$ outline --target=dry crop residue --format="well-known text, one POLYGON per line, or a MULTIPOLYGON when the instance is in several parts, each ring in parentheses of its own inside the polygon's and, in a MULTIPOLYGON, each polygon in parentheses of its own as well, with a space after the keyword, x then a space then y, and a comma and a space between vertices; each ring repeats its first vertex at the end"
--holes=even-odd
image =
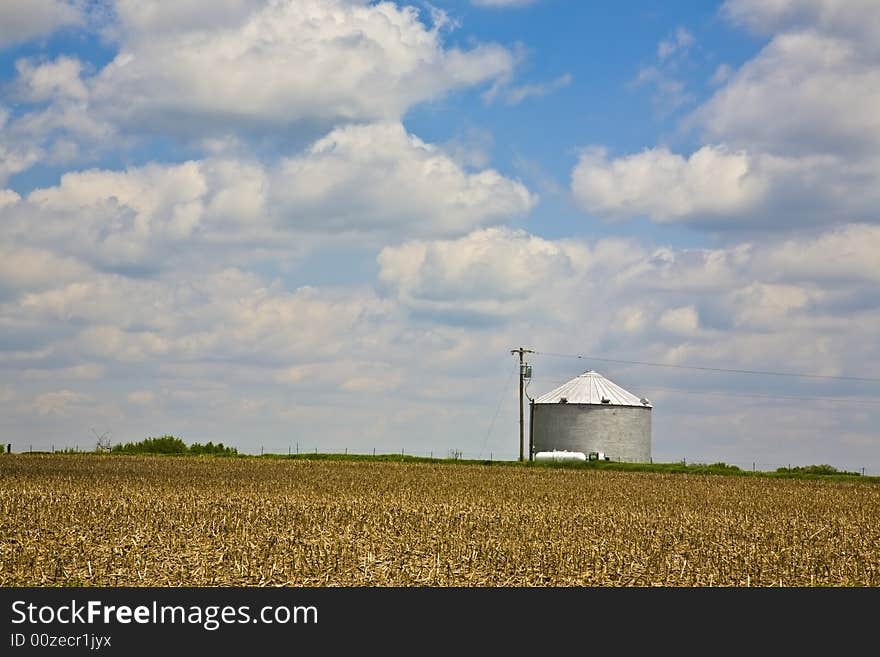
POLYGON ((470 586, 664 585, 669 586, 800 586, 817 585, 880 586, 880 485, 742 477, 681 475, 468 465, 180 457, 131 457, 84 455, 15 455, 0 457, 0 586, 118 585, 123 586, 281 585, 294 586, 470 586))

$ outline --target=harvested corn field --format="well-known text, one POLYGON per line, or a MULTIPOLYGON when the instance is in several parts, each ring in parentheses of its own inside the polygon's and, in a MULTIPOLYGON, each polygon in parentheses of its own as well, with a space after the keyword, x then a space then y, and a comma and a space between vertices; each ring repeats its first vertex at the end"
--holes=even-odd
POLYGON ((387 586, 628 586, 807 586, 811 585, 880 586, 880 485, 865 483, 471 465, 194 457, 137 457, 84 455, 19 455, 0 457, 0 586, 118 586, 387 586))

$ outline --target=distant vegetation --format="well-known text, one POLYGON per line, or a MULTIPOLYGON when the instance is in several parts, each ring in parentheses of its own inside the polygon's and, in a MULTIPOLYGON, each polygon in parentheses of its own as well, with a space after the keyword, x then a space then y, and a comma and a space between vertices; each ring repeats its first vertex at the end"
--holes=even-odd
POLYGON ((112 447, 111 452, 115 454, 180 454, 234 456, 238 454, 237 449, 230 447, 226 447, 221 443, 206 442, 206 444, 194 443, 189 447, 179 438, 168 435, 158 437, 151 437, 135 443, 124 443, 112 447))
POLYGON ((631 463, 610 461, 562 462, 530 462, 520 463, 516 461, 482 459, 478 460, 434 457, 434 458, 397 454, 379 454, 375 455, 324 453, 303 453, 295 455, 273 454, 265 454, 263 458, 278 459, 292 459, 314 461, 373 461, 415 463, 490 465, 505 467, 515 467, 598 470, 708 475, 734 475, 750 477, 792 478, 811 479, 822 477, 845 480, 857 477, 864 482, 880 483, 880 476, 864 476, 857 472, 838 470, 828 465, 814 465, 786 468, 770 471, 743 469, 735 465, 719 462, 709 464, 676 462, 668 463, 631 463))
POLYGON ((830 475, 851 475, 860 476, 860 472, 841 471, 830 465, 826 464, 819 465, 797 466, 792 468, 780 467, 775 471, 780 474, 789 474, 830 475))
POLYGON ((214 444, 210 441, 203 445, 199 443, 193 443, 189 449, 189 454, 198 455, 210 455, 233 456, 237 455, 238 453, 237 449, 232 447, 226 447, 221 443, 214 444))
POLYGON ((682 473, 708 475, 732 475, 795 478, 807 478, 826 477, 838 479, 847 479, 853 477, 858 477, 863 480, 875 482, 880 481, 880 477, 864 477, 858 472, 839 470, 827 464, 779 468, 774 471, 763 471, 743 470, 737 466, 721 462, 709 464, 676 462, 670 463, 648 463, 596 462, 569 464, 542 463, 537 465, 548 467, 582 467, 609 470, 667 473, 682 473))
MULTIPOLYGON (((749 469, 743 469, 735 465, 719 462, 709 464, 680 461, 668 463, 634 463, 611 461, 562 462, 530 462, 520 463, 516 461, 485 459, 462 459, 460 451, 451 451, 447 457, 431 457, 389 453, 384 454, 324 453, 313 452, 292 454, 266 453, 254 458, 303 460, 310 461, 352 461, 442 464, 475 464, 508 467, 603 470, 635 472, 674 473, 704 475, 728 475, 808 479, 823 478, 845 480, 856 478, 866 483, 880 483, 880 476, 866 476, 861 472, 840 470, 828 464, 782 467, 770 471, 749 469)), ((138 442, 119 444, 112 447, 111 454, 242 456, 235 447, 227 447, 222 443, 194 443, 188 447, 182 439, 169 435, 150 437, 138 442)), ((52 452, 66 454, 83 453, 76 449, 66 448, 52 452)), ((34 455, 50 453, 33 451, 34 455)))

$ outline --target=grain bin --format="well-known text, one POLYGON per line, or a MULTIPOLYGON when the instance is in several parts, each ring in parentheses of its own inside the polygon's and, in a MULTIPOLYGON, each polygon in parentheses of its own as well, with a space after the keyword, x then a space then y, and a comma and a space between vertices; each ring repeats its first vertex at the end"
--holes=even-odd
POLYGON ((651 459, 651 403, 623 389, 597 372, 590 370, 555 389, 535 399, 532 408, 532 452, 564 451, 585 453, 602 452, 614 461, 648 463, 651 459))

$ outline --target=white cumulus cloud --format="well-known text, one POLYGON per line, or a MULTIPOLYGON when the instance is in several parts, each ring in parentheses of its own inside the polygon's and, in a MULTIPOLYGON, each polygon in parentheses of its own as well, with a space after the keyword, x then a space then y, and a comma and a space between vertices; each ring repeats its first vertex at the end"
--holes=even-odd
POLYGON ((455 314, 468 312, 483 315, 508 315, 521 312, 541 286, 565 284, 581 266, 582 255, 578 250, 515 230, 504 228, 490 228, 472 233, 459 239, 409 242, 397 247, 387 247, 379 254, 380 280, 392 286, 403 303, 416 310, 455 314))
POLYGON ((11 193, 0 213, 4 220, 0 232, 19 248, 48 249, 103 269, 130 273, 162 270, 195 260, 222 257, 241 263, 255 248, 293 255, 314 239, 353 234, 401 238, 458 234, 486 224, 527 214, 538 200, 524 185, 491 169, 466 170, 442 150, 409 134, 398 122, 340 127, 298 154, 271 165, 223 157, 172 164, 153 163, 120 171, 97 169, 65 173, 57 186, 35 189, 22 199, 11 193), (33 232, 34 221, 40 221, 41 230, 33 232))
POLYGON ((670 309, 663 311, 658 320, 658 325, 664 329, 677 334, 686 335, 690 335, 696 333, 699 325, 699 319, 696 309, 692 306, 685 306, 670 309))
MULTIPOLYGON (((571 186, 574 197, 587 212, 606 218, 645 216, 660 222, 683 222, 714 229, 781 229, 809 225, 834 225, 880 221, 877 207, 880 178, 880 53, 875 36, 880 33, 875 2, 838 3, 827 0, 763 2, 728 0, 723 13, 733 21, 772 35, 766 46, 737 70, 720 67, 713 78, 718 90, 683 122, 700 133, 705 144, 690 153, 677 154, 662 146, 612 158, 599 148, 586 149, 573 172, 571 186)), ((668 57, 677 51, 680 40, 670 41, 660 48, 668 57)))
POLYGON ((111 61, 98 70, 64 54, 52 61, 29 57, 16 62, 18 77, 7 86, 18 105, 14 118, 0 110, 0 182, 42 161, 55 164, 90 161, 116 149, 126 149, 167 134, 214 153, 218 144, 250 144, 272 134, 272 139, 297 143, 345 123, 397 122, 410 108, 480 84, 510 80, 517 61, 513 52, 495 43, 471 43, 466 49, 446 45, 444 37, 456 25, 441 10, 431 9, 426 20, 415 7, 388 2, 375 3, 356 0, 187 0, 175 3, 119 0, 108 18, 94 20, 94 27, 104 24, 104 38, 117 49, 111 61))
POLYGON ((440 25, 428 29, 416 9, 388 2, 368 3, 355 0, 282 0, 271 2, 224 2, 214 14, 217 3, 192 1, 185 3, 121 3, 118 10, 122 22, 118 55, 91 81, 93 102, 102 114, 131 127, 149 127, 159 131, 191 134, 245 124, 280 126, 306 122, 323 125, 341 122, 399 119, 412 105, 441 97, 451 91, 510 74, 514 63, 511 53, 497 45, 479 44, 467 51, 444 47, 440 25))
POLYGON ((860 158, 875 153, 880 142, 880 56, 868 52, 861 43, 811 31, 780 33, 752 60, 743 65, 691 119, 710 140, 723 140, 738 147, 746 147, 753 151, 792 155, 835 154, 860 158))
POLYGON ((706 146, 686 158, 661 147, 610 160, 602 149, 589 149, 582 154, 572 174, 572 192, 585 209, 603 216, 619 216, 648 215, 662 221, 695 215, 711 215, 738 212, 753 205, 763 192, 761 179, 755 175, 746 153, 731 152, 723 148, 706 146))
POLYGON ((0 5, 0 49, 50 33, 61 27, 81 24, 83 20, 80 3, 75 0, 5 0, 0 5))
POLYGON ((273 197, 286 221, 315 228, 360 231, 374 229, 396 229, 406 233, 439 234, 465 231, 475 226, 524 214, 532 208, 538 199, 520 183, 509 179, 491 169, 467 172, 441 150, 407 133, 399 122, 341 127, 315 143, 304 154, 283 161, 274 177, 273 197))

